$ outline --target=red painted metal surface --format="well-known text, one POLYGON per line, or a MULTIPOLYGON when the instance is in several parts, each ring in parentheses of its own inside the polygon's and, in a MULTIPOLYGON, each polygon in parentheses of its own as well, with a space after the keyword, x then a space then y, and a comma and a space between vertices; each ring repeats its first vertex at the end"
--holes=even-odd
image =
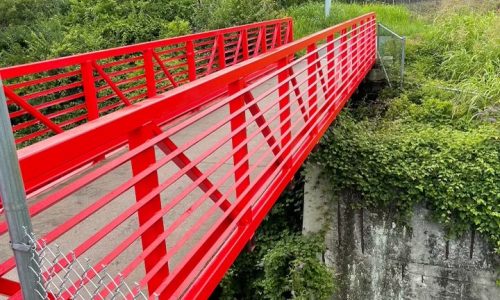
MULTIPOLYGON (((22 149, 18 153, 26 189, 30 194, 30 211, 36 226, 37 220, 61 205, 80 205, 74 214, 53 217, 55 224, 39 233, 47 243, 63 240, 66 235, 72 236, 71 247, 76 257, 93 256, 94 269, 98 271, 105 265, 114 266, 126 281, 138 281, 137 288, 148 292, 152 299, 157 295, 162 299, 195 299, 208 297, 246 244, 284 189, 375 62, 376 54, 376 23, 374 14, 367 14, 252 58, 251 51, 247 60, 161 94, 151 95, 144 101, 22 149), (217 98, 200 97, 209 91, 228 90, 217 98), (271 65, 277 65, 276 69, 263 73, 271 65), (256 78, 255 73, 264 74, 256 78)), ((0 264, 0 278, 16 266, 11 258, 0 264)), ((69 298, 82 282, 75 282, 61 298, 69 298)), ((74 258, 60 261, 54 272, 58 272, 74 258)), ((0 223, 0 233, 6 233, 6 223, 0 223)), ((257 37, 256 45, 270 42, 257 37)), ((100 290, 99 295, 105 298, 107 290, 100 290)))
POLYGON ((247 59, 258 55, 292 40, 292 22, 290 18, 286 18, 190 35, 100 51, 18 66, 0 69, 10 110, 10 114, 17 145, 25 146, 75 127, 83 123, 171 89, 247 59))

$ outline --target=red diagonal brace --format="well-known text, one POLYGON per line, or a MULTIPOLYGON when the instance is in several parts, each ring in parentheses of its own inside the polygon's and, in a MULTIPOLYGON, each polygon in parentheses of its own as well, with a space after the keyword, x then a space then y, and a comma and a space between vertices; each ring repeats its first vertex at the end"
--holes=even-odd
POLYGON ((130 101, 128 100, 122 92, 111 79, 105 72, 99 64, 95 61, 92 61, 92 66, 96 69, 99 74, 106 82, 119 98, 127 105, 131 105, 130 101))
MULTIPOLYGON (((245 110, 236 115, 231 117, 230 124, 232 133, 237 132, 232 136, 233 158, 234 166, 240 165, 234 172, 234 178, 236 185, 236 196, 239 200, 241 196, 250 185, 248 154, 247 135, 247 129, 237 130, 246 123, 245 110), (242 148, 238 146, 243 145, 242 148), (239 148, 238 151, 234 149, 239 148)), ((238 96, 229 102, 229 111, 232 116, 237 111, 244 107, 245 103, 244 102, 243 96, 238 96)), ((244 82, 242 78, 228 85, 228 92, 230 96, 237 93, 244 88, 244 82)), ((240 203, 237 210, 239 212, 245 206, 240 203)))
POLYGON ((154 51, 152 51, 153 56, 164 73, 173 86, 173 87, 177 87, 178 85, 175 81, 173 77, 165 66, 161 60, 161 59, 158 54, 154 51))
POLYGON ((290 42, 289 38, 290 34, 290 26, 291 25, 287 24, 284 38, 285 42, 285 43, 289 43, 290 42))
POLYGON ((299 88, 297 80, 294 74, 293 68, 289 68, 290 81, 298 101, 299 106, 300 104, 300 109, 303 116, 304 122, 308 122, 308 115, 305 106, 303 105, 304 101, 301 95, 300 94, 300 88, 299 88))
POLYGON ((53 122, 30 104, 21 97, 16 94, 8 87, 4 86, 4 90, 7 97, 8 98, 25 110, 42 123, 56 133, 62 133, 63 131, 58 125, 53 122))
POLYGON ((262 37, 260 41, 261 41, 261 53, 263 53, 267 52, 267 26, 264 25, 261 29, 261 31, 262 37))
MULTIPOLYGON (((178 148, 173 141, 168 138, 157 146, 167 155, 174 151, 178 148)), ((184 153, 180 153, 172 160, 179 168, 183 168, 192 162, 190 160, 184 153)), ((191 180, 195 181, 203 175, 201 171, 195 166, 186 172, 186 174, 191 180)), ((208 179, 205 179, 200 183, 199 187, 205 192, 209 191, 213 186, 212 182, 208 179)), ((219 190, 215 190, 209 197, 215 202, 222 198, 222 194, 219 190)), ((228 209, 232 204, 228 200, 224 200, 220 205, 221 209, 224 211, 228 209)), ((161 128, 154 124, 151 128, 154 134, 157 135, 162 133, 161 128)))
POLYGON ((222 37, 221 35, 214 37, 214 43, 212 47, 212 49, 210 57, 205 75, 209 75, 211 72, 214 61, 217 48, 218 39, 222 37))
POLYGON ((243 32, 240 32, 238 39, 237 45, 235 51, 233 60, 233 64, 236 64, 238 61, 238 56, 240 51, 242 40, 243 32))
POLYGON ((275 26, 273 34, 272 44, 271 49, 274 49, 276 47, 278 35, 278 28, 279 27, 275 26))
POLYGON ((326 95, 327 91, 327 87, 325 82, 325 78, 324 74, 322 70, 322 65, 320 59, 319 61, 319 56, 317 52, 314 58, 318 60, 317 62, 318 74, 324 94, 326 95))
MULTIPOLYGON (((261 131, 269 146, 272 150, 272 151, 276 156, 280 152, 280 148, 276 141, 276 140, 269 127, 264 116, 260 114, 255 120, 261 131)), ((252 115, 256 116, 261 112, 259 107, 257 103, 253 103, 255 104, 250 105, 249 110, 252 115)), ((244 100, 247 104, 253 102, 254 98, 250 91, 249 91, 244 94, 244 100)), ((243 83, 243 88, 247 86, 243 83)))
POLYGON ((253 57, 256 57, 259 53, 259 49, 261 49, 262 30, 259 30, 259 32, 257 36, 257 41, 256 39, 253 55, 253 57))
POLYGON ((0 276, 0 295, 11 296, 15 295, 19 290, 20 292, 20 284, 17 282, 5 278, 1 278, 0 276))
POLYGON ((243 60, 247 60, 249 57, 249 53, 248 36, 248 32, 246 29, 242 29, 242 34, 241 32, 242 38, 242 42, 243 56, 243 60))

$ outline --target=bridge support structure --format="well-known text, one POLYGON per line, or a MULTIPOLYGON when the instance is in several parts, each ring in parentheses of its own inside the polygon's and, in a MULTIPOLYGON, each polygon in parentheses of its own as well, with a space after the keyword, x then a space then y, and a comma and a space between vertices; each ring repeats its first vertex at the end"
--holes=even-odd
MULTIPOLYGON (((249 43, 248 59, 200 78, 167 91, 153 93, 151 84, 148 98, 134 104, 110 77, 104 66, 93 63, 95 75, 120 102, 125 108, 17 151, 26 191, 36 194, 36 201, 28 207, 33 218, 44 218, 45 213, 60 205, 81 203, 82 207, 74 215, 60 216, 54 228, 48 228, 42 237, 48 245, 75 231, 79 233, 69 246, 72 255, 58 257, 44 275, 49 281, 89 253, 96 255, 96 262, 74 281, 65 281, 61 298, 73 298, 98 280, 103 270, 116 272, 111 281, 96 285, 92 297, 108 297, 118 290, 127 297, 146 294, 163 299, 185 298, 190 299, 208 298, 238 255, 251 239, 260 223, 374 64, 376 57, 376 22, 374 13, 370 13, 283 45, 283 41, 292 31, 281 26, 270 29, 262 27, 251 36, 234 38, 234 50, 249 43), (252 58, 256 47, 262 47, 262 54, 252 58), (86 190, 97 191, 82 198, 81 193, 86 190), (119 287, 130 286, 136 280, 137 286, 125 289, 119 287), (79 228, 93 228, 86 231, 79 228)), ((0 277, 16 266, 12 259, 0 264, 0 277)), ((220 40, 213 38, 204 42, 217 48, 220 40)), ((140 52, 150 60, 145 66, 150 69, 151 54, 140 52)), ((0 223, 0 234, 7 231, 7 225, 0 223)), ((238 61, 238 57, 225 56, 225 61, 238 61)))

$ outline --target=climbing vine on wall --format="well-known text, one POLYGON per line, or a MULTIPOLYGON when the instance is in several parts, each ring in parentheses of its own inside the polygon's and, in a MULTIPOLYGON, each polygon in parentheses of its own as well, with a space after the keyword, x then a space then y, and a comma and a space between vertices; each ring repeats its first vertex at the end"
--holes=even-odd
POLYGON ((499 250, 500 246, 500 210, 499 206, 500 186, 500 140, 494 126, 482 126, 471 132, 457 130, 446 127, 436 128, 423 124, 400 124, 386 123, 376 124, 366 121, 356 122, 346 113, 323 141, 321 149, 316 155, 316 161, 323 166, 333 188, 338 191, 355 190, 363 196, 363 205, 367 207, 396 207, 402 215, 409 215, 414 205, 418 203, 424 203, 430 207, 435 217, 447 227, 451 235, 459 234, 472 227, 486 236, 499 250))

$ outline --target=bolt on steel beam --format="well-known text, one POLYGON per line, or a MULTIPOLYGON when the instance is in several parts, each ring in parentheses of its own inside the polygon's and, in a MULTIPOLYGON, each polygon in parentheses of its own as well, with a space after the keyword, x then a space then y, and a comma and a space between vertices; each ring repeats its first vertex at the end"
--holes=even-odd
POLYGON ((41 299, 44 294, 40 271, 36 253, 34 246, 27 235, 32 233, 32 225, 26 201, 26 195, 19 165, 18 158, 10 121, 7 104, 2 82, 0 76, 0 162, 1 166, 0 171, 0 196, 2 200, 6 219, 8 226, 11 243, 11 247, 14 253, 15 260, 23 296, 24 300, 41 299))

